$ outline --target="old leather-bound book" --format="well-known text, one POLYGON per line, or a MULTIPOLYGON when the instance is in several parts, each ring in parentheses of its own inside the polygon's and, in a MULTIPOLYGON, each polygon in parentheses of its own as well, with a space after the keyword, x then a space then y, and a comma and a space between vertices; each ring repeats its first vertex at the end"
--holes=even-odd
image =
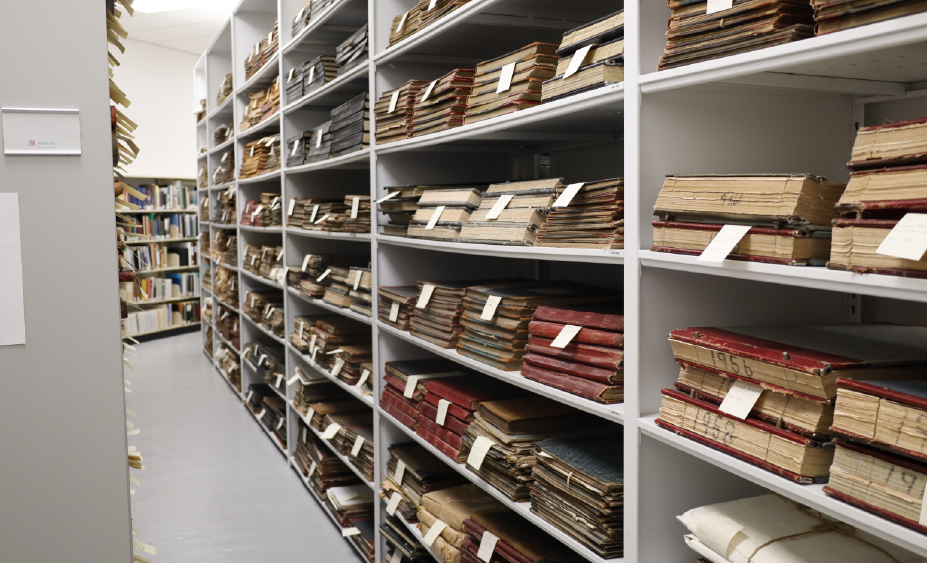
POLYGON ((532 434, 581 428, 595 420, 594 416, 579 411, 572 407, 544 397, 532 396, 526 397, 483 402, 480 406, 479 412, 482 418, 506 434, 532 434))
POLYGON ((502 556, 502 561, 510 563, 536 563, 544 561, 578 561, 579 557, 567 547, 524 519, 512 517, 510 513, 474 513, 464 524, 465 529, 471 540, 465 550, 475 556, 478 551, 484 532, 488 532, 499 538, 493 551, 502 556))
POLYGON ((841 378, 837 381, 838 390, 832 430, 840 434, 925 461, 927 457, 927 446, 922 438, 927 432, 927 381, 922 378, 915 380, 853 380, 841 378))
POLYGON ((917 278, 927 278, 927 261, 923 257, 918 261, 877 254, 878 248, 899 221, 891 219, 835 219, 833 223, 833 239, 830 257, 827 267, 831 269, 852 271, 858 273, 872 273, 917 278))
POLYGON ((906 212, 927 212, 927 164, 908 165, 857 171, 852 173, 846 189, 837 204, 836 211, 845 214, 861 214, 865 217, 874 216, 889 218, 896 218, 906 212))
POLYGON ((861 127, 858 131, 851 154, 851 159, 847 166, 852 170, 860 170, 893 166, 910 165, 927 162, 927 117, 915 120, 903 121, 871 126, 861 127))

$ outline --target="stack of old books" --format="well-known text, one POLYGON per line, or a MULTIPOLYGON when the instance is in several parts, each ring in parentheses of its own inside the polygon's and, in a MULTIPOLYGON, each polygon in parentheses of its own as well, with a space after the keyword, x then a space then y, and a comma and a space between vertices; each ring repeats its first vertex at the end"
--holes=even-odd
POLYGON ((246 108, 247 112, 238 127, 239 131, 244 131, 260 123, 274 114, 280 109, 280 78, 278 75, 267 89, 259 92, 251 92, 247 95, 251 100, 246 108))
POLYGON ((392 45, 419 31, 420 27, 420 16, 422 9, 422 1, 420 0, 410 11, 394 16, 391 26, 389 38, 389 45, 392 45))
POLYGON ((772 0, 768 2, 760 2, 753 0, 740 0, 730 3, 731 8, 717 10, 717 5, 699 1, 686 3, 667 0, 672 13, 666 33, 667 41, 664 54, 659 61, 658 70, 666 69, 714 59, 805 39, 814 35, 814 21, 811 3, 798 0, 772 0))
POLYGON ((385 411, 403 425, 414 430, 418 428, 422 407, 426 392, 425 383, 431 379, 456 375, 464 375, 463 368, 451 361, 442 359, 428 360, 388 361, 385 365, 384 382, 380 405, 385 411))
POLYGON ((240 224, 257 227, 270 227, 282 225, 282 204, 279 194, 271 193, 262 193, 260 201, 250 200, 246 201, 241 215, 240 224))
POLYGON ((324 297, 326 291, 333 283, 333 272, 335 277, 342 278, 341 285, 345 284, 351 268, 363 264, 369 264, 369 258, 361 255, 352 256, 307 255, 305 256, 301 267, 292 267, 288 269, 287 284, 296 289, 307 298, 319 299, 324 297))
POLYGON ((623 402, 623 360, 624 326, 623 309, 619 306, 596 305, 591 307, 555 307, 543 306, 536 309, 528 328, 528 341, 521 374, 527 378, 561 390, 603 403, 623 402))
POLYGON ((221 124, 216 126, 214 130, 214 146, 218 146, 228 141, 234 133, 234 129, 231 124, 221 124))
POLYGON ((332 376, 352 386, 357 386, 366 369, 369 373, 369 365, 372 360, 372 348, 368 329, 367 335, 353 336, 349 339, 354 341, 350 344, 340 344, 336 350, 317 358, 317 364, 328 370, 332 376))
POLYGON ((366 484, 357 484, 355 485, 329 488, 326 492, 326 504, 342 528, 349 528, 354 526, 356 521, 372 519, 374 506, 373 492, 366 484))
POLYGON ((350 288, 348 295, 351 298, 350 309, 355 312, 366 317, 373 317, 373 312, 370 305, 374 302, 371 293, 373 278, 373 273, 370 268, 363 268, 359 266, 354 266, 348 273, 348 285, 350 288))
POLYGON ((368 45, 368 28, 366 24, 350 37, 336 47, 335 57, 335 61, 339 68, 337 72, 338 76, 346 74, 367 60, 369 48, 368 45))
POLYGON ((298 420, 297 443, 294 453, 294 464, 307 479, 313 490, 321 497, 329 488, 354 485, 361 482, 358 476, 307 427, 303 421, 298 420))
MULTIPOLYGON (((216 329, 225 341, 227 341, 234 349, 236 353, 240 350, 240 332, 239 315, 222 306, 220 307, 216 317, 216 329)), ((240 362, 236 356, 235 361, 236 365, 240 362)))
POLYGON ((412 136, 412 127, 416 97, 421 90, 426 87, 426 82, 415 80, 410 80, 402 86, 396 89, 384 92, 376 103, 374 109, 376 125, 376 136, 377 144, 384 144, 405 139, 412 136))
POLYGON ((318 434, 322 434, 326 417, 335 414, 341 414, 365 411, 369 412, 369 406, 367 406, 357 399, 352 397, 348 397, 343 399, 336 399, 310 403, 306 405, 306 411, 299 410, 303 417, 308 419, 309 427, 318 434))
POLYGON ((351 528, 342 532, 346 537, 347 541, 353 544, 363 555, 366 559, 368 563, 373 563, 375 558, 375 519, 371 516, 363 518, 356 518, 351 520, 351 528), (356 534, 354 530, 357 530, 356 534))
POLYGON ((236 272, 220 266, 216 269, 215 294, 218 300, 223 303, 233 307, 238 303, 238 277, 236 272))
POLYGON ((369 408, 361 411, 331 414, 326 416, 322 423, 322 437, 330 441, 334 449, 348 458, 350 463, 359 469, 369 483, 373 481, 373 425, 372 412, 369 408))
POLYGON ((558 187, 557 191, 558 197, 548 214, 546 222, 540 225, 537 231, 534 245, 540 247, 619 249, 624 247, 623 229, 624 207, 624 187, 622 178, 611 179, 585 183, 575 192, 564 194, 569 186, 558 187))
POLYGON ((301 8, 294 17, 292 24, 292 33, 291 37, 296 38, 306 26, 311 18, 312 12, 312 1, 310 1, 301 8))
MULTIPOLYGON (((479 192, 483 192, 489 186, 486 184, 462 184, 458 185, 416 185, 389 187, 385 188, 388 198, 379 200, 379 211, 388 215, 388 224, 384 226, 383 234, 399 236, 407 236, 409 227, 418 209, 418 202, 425 192, 435 190, 470 190, 475 189, 479 192)), ((434 213, 433 205, 430 214, 426 212, 420 219, 420 224, 427 225, 430 218, 434 213)), ((479 201, 470 204, 473 208, 478 207, 479 201)), ((469 193, 466 198, 469 200, 469 193)))
POLYGON ((476 513, 464 522, 465 540, 461 546, 461 563, 478 563, 488 559, 490 563, 536 563, 548 561, 582 561, 575 553, 537 527, 517 517, 511 512, 476 513), (496 538, 490 553, 479 557, 484 551, 487 537, 496 538))
POLYGON ((288 215, 287 226, 293 228, 299 228, 308 229, 326 215, 325 210, 328 210, 327 204, 337 203, 339 206, 343 204, 343 200, 337 199, 313 198, 300 199, 296 198, 291 198, 291 205, 288 209, 288 215))
POLYGON ((220 343, 219 348, 215 353, 215 357, 218 363, 218 367, 222 373, 228 380, 231 385, 240 393, 242 392, 241 369, 241 362, 237 355, 237 351, 230 347, 224 343, 220 343))
POLYGON ((241 168, 239 172, 239 178, 248 178, 256 176, 279 169, 280 165, 280 136, 278 134, 267 137, 265 137, 250 142, 245 145, 241 168))
POLYGON ((483 193, 480 188, 467 185, 455 188, 427 190, 419 198, 416 212, 412 217, 407 230, 407 235, 411 238, 419 238, 431 240, 457 240, 463 227, 469 222, 472 213, 480 206, 483 193))
POLYGON ((262 425, 266 427, 271 434, 275 434, 283 447, 286 448, 286 442, 285 423, 278 424, 281 419, 285 421, 285 413, 286 405, 285 401, 264 383, 249 385, 249 391, 245 402, 251 411, 262 425), (282 435, 277 433, 277 426, 283 430, 282 435))
POLYGON ((786 265, 824 265, 830 250, 831 221, 839 215, 833 209, 846 186, 820 177, 803 174, 765 174, 761 175, 723 175, 667 176, 652 212, 660 219, 654 222, 653 251, 699 256, 727 223, 752 226, 726 258, 786 265))
POLYGON ((922 156, 927 150, 927 118, 860 128, 853 148, 848 166, 852 171, 846 190, 837 203, 836 210, 845 217, 833 221, 833 237, 828 268, 846 270, 861 273, 872 273, 920 278, 927 277, 927 260, 915 250, 911 253, 879 253, 880 247, 893 229, 910 213, 924 213, 927 209, 927 167, 922 156))
POLYGON ((258 43, 254 45, 254 49, 248 55, 245 60, 245 79, 248 80, 272 60, 278 49, 279 43, 278 22, 275 20, 272 31, 258 43))
POLYGON ((255 342, 247 343, 242 351, 242 359, 248 362, 264 383, 285 393, 285 388, 279 384, 285 374, 284 349, 278 345, 269 346, 255 342))
POLYGON ((458 463, 465 461, 466 456, 463 452, 463 438, 470 423, 474 420, 475 412, 482 402, 512 397, 516 394, 511 387, 496 380, 469 371, 466 375, 455 377, 433 379, 426 382, 426 393, 422 404, 417 434, 442 453, 458 463))
POLYGON ((562 58, 558 61, 555 77, 542 83, 542 101, 547 102, 608 85, 622 82, 624 78, 623 60, 624 44, 624 12, 619 11, 564 33, 562 42, 556 54, 562 58))
POLYGON ((261 246, 246 244, 244 246, 246 252, 244 261, 241 267, 246 271, 250 272, 256 275, 270 279, 275 279, 275 268, 279 270, 281 262, 276 259, 278 254, 282 257, 282 247, 261 246))
POLYGON ((371 229, 371 201, 369 195, 346 195, 344 199, 344 203, 348 210, 343 221, 343 231, 351 233, 370 233, 371 229))
POLYGON ((716 562, 730 561, 760 563, 777 563, 787 561, 818 563, 837 561, 844 563, 915 563, 923 560, 922 556, 906 551, 891 543, 787 498, 772 493, 760 496, 694 508, 676 517, 689 531, 683 538, 687 546, 707 561, 716 562), (730 536, 730 530, 738 530, 736 539, 730 536))
POLYGON ((537 441, 582 435, 602 431, 594 416, 545 397, 533 396, 528 397, 481 402, 473 420, 468 426, 462 440, 462 453, 467 463, 468 470, 479 475, 488 483, 516 502, 529 501, 529 489, 533 482, 532 469, 536 461, 534 446, 537 441))
POLYGON ((394 493, 400 497, 395 507, 407 523, 417 522, 417 513, 422 507, 422 498, 425 494, 462 484, 465 480, 459 474, 426 450, 423 446, 412 442, 389 445, 389 457, 386 467, 386 479, 383 483, 380 493, 381 498, 388 502, 392 500, 394 493))
POLYGON ((215 186, 221 185, 230 182, 234 179, 234 150, 224 151, 221 157, 219 165, 214 169, 212 177, 212 185, 215 186))
POLYGON ((219 87, 219 91, 217 96, 216 107, 221 106, 233 91, 233 77, 232 73, 227 73, 219 87))
POLYGON ((543 82, 554 76, 559 58, 556 54, 559 45, 543 43, 533 43, 523 48, 494 59, 482 62, 477 65, 473 89, 469 98, 465 121, 465 125, 532 107, 541 103, 543 82))
POLYGON ((330 200, 317 204, 313 204, 312 214, 306 217, 303 224, 303 229, 310 230, 339 232, 343 231, 343 226, 345 214, 349 208, 345 205, 343 200, 330 200), (318 205, 318 210, 315 209, 315 205, 318 205))
MULTIPOLYGON (((312 405, 319 403, 328 403, 344 401, 353 401, 358 411, 364 407, 346 391, 333 382, 327 379, 310 379, 305 369, 299 365, 295 370, 296 379, 294 392, 293 405, 303 416, 307 416, 311 408, 315 412, 312 405)), ((288 386, 292 379, 287 381, 288 386)))
POLYGON ((354 303, 360 302, 369 303, 370 273, 369 268, 362 268, 355 266, 344 266, 333 264, 329 266, 331 283, 326 289, 323 299, 326 303, 349 309, 354 303), (362 289, 362 284, 366 276, 366 286, 362 289), (357 289, 353 289, 355 282, 358 282, 357 289))
POLYGON ((310 63, 307 62, 302 64, 295 66, 287 73, 285 82, 286 96, 286 104, 293 103, 304 95, 303 68, 310 63))
POLYGON ((475 71, 471 69, 456 69, 430 83, 416 94, 415 105, 413 113, 412 136, 418 136, 462 126, 467 107, 467 98, 471 93, 475 71))
POLYGON ((306 154, 311 146, 311 131, 305 131, 287 140, 287 144, 284 148, 286 151, 286 163, 287 167, 295 167, 304 164, 306 154))
POLYGON ((369 146, 369 112, 368 93, 363 93, 331 111, 332 122, 331 127, 331 153, 334 158, 364 149, 369 146))
POLYGON ((549 179, 507 183, 490 185, 483 195, 478 209, 471 214, 468 221, 462 228, 458 238, 459 242, 529 246, 534 246, 537 229, 546 222, 548 209, 555 202, 558 193, 564 186, 561 179, 549 179))
POLYGON ((312 130, 304 160, 306 164, 324 161, 331 158, 331 121, 327 121, 319 126, 312 130))
POLYGON ((464 309, 463 302, 468 287, 485 283, 478 281, 446 282, 418 281, 419 293, 412 312, 411 334, 445 349, 455 348, 463 329, 461 318, 464 309))
POLYGON ((290 343, 302 353, 307 353, 313 356, 315 362, 317 354, 326 355, 330 352, 334 352, 343 344, 363 343, 365 337, 369 340, 370 328, 364 324, 340 315, 333 314, 329 315, 297 316, 294 320, 294 329, 290 334, 290 343))
POLYGON ((265 312, 269 310, 269 306, 282 309, 283 305, 282 297, 279 290, 260 291, 249 289, 245 291, 244 300, 241 308, 242 312, 256 323, 260 324, 265 312))
MULTIPOLYGON (((228 189, 220 192, 216 199, 217 203, 216 213, 211 222, 227 224, 232 224, 236 222, 237 191, 233 185, 228 189)), ((233 251, 237 254, 237 246, 233 251)))
MULTIPOLYGON (((461 549, 467 536, 464 522, 478 514, 501 512, 505 511, 505 507, 475 485, 467 484, 427 493, 422 498, 422 508, 418 514, 418 529, 425 537, 433 526, 443 524, 443 529, 436 537, 430 547, 432 553, 441 563, 465 563, 461 556, 461 549)), ((506 517, 511 518, 511 513, 506 513, 506 517)))
POLYGON ((207 188, 209 184, 208 179, 208 168, 205 164, 200 167, 197 178, 197 186, 199 189, 203 189, 207 188))
POLYGON ((604 559, 618 558, 623 556, 624 483, 623 434, 619 431, 600 435, 547 440, 536 443, 536 464, 532 471, 534 482, 530 490, 531 510, 604 559))
POLYGON ((210 256, 212 260, 233 266, 237 266, 237 236, 233 230, 219 229, 211 240, 210 251, 210 256))
MULTIPOLYGON (((831 421, 835 420, 833 403, 837 393, 837 379, 843 376, 864 380, 877 376, 887 380, 911 377, 912 372, 922 373, 927 361, 927 329, 899 325, 849 324, 829 326, 790 326, 721 328, 703 327, 681 329, 670 332, 670 341, 677 361, 682 367, 676 389, 664 389, 658 424, 677 433, 734 455, 748 462, 800 483, 825 482, 835 451, 824 443, 830 441, 831 421), (735 397, 725 404, 727 396, 735 397)), ((858 420, 861 416, 858 406, 845 405, 853 409, 853 417, 858 420)))
POLYGON ((567 281, 542 282, 514 280, 469 287, 463 301, 464 311, 461 319, 464 329, 457 346, 458 353, 504 371, 520 370, 528 341, 528 325, 536 308, 543 305, 562 306, 621 302, 621 295, 609 289, 594 287, 567 281))
POLYGON ((410 331, 413 309, 418 298, 419 292, 418 286, 394 286, 390 287, 382 286, 378 288, 379 302, 378 317, 379 321, 404 331, 410 331))
POLYGON ((302 94, 306 95, 332 81, 337 76, 338 66, 335 61, 335 57, 322 55, 302 64, 302 69, 303 85, 302 94))
POLYGON ((822 35, 898 18, 924 12, 927 8, 922 3, 891 0, 863 3, 846 0, 814 0, 810 3, 814 8, 815 34, 822 35))
POLYGON ((386 544, 385 560, 397 563, 426 563, 430 558, 427 550, 400 520, 395 516, 387 516, 379 526, 380 532, 386 544))

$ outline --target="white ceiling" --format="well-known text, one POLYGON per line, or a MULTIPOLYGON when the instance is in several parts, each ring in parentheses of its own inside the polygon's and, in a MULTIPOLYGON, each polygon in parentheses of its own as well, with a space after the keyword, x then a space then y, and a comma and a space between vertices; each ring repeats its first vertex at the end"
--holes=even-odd
POLYGON ((206 49, 218 32, 221 26, 231 13, 231 7, 228 3, 211 6, 153 13, 143 13, 137 10, 133 16, 123 15, 120 22, 128 32, 129 39, 150 43, 164 47, 201 55, 206 49))

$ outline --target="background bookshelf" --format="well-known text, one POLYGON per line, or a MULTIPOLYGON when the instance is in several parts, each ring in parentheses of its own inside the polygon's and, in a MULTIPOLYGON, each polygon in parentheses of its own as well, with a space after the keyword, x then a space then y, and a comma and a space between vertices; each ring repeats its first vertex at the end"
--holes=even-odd
MULTIPOLYGON (((392 18, 414 7, 414 0, 336 0, 294 38, 290 24, 304 0, 243 0, 194 69, 197 102, 205 97, 208 111, 195 129, 209 183, 197 191, 213 211, 223 192, 236 194, 238 205, 230 224, 200 221, 202 236, 234 232, 240 261, 245 244, 282 245, 284 266, 299 266, 305 253, 367 253, 371 256, 373 286, 410 285, 421 279, 469 279, 516 276, 538 279, 568 279, 623 290, 625 305, 625 403, 606 407, 532 383, 513 372, 500 372, 369 319, 374 352, 373 397, 367 396, 376 428, 374 489, 383 481, 389 445, 416 439, 377 407, 385 361, 443 356, 491 376, 591 412, 608 424, 623 426, 625 463, 625 561, 634 562, 692 561, 696 558, 681 540, 685 530, 674 517, 693 507, 774 491, 927 557, 927 537, 827 497, 816 487, 797 487, 771 474, 662 430, 652 423, 660 404, 660 388, 670 387, 678 375, 666 334, 683 326, 887 321, 927 325, 927 281, 731 261, 709 266, 688 257, 650 252, 652 208, 666 174, 786 172, 809 172, 846 182, 849 151, 859 125, 927 116, 927 13, 766 49, 658 72, 669 12, 665 4, 577 1, 473 0, 432 25, 390 47, 388 40, 392 18), (370 148, 333 159, 215 185, 211 178, 225 151, 234 148, 234 179, 240 168, 245 144, 278 132, 284 141, 327 121, 330 109, 368 90, 371 107, 380 95, 414 78, 427 81, 536 41, 559 42, 563 31, 623 8, 625 12, 625 81, 523 111, 441 132, 370 148), (284 199, 368 193, 374 201, 386 194, 385 187, 418 183, 451 183, 562 177, 574 183, 618 176, 625 178, 625 250, 594 251, 459 244, 391 237, 378 233, 379 213, 372 212, 372 235, 315 232, 289 227, 265 230, 238 227, 242 203, 275 192, 284 199), (249 93, 261 90, 299 64, 333 48, 365 23, 369 25, 370 61, 309 94, 291 101, 281 86, 281 109, 260 125, 240 132, 249 93), (245 80, 244 59, 279 20, 279 51, 252 78, 245 80), (212 131, 220 124, 234 126, 233 138, 215 145, 212 131), (235 90, 219 104, 218 86, 231 71, 235 90)), ((228 380, 230 366, 241 375, 241 386, 231 385, 240 399, 250 383, 260 382, 236 352, 248 343, 280 344, 279 339, 246 318, 238 318, 239 347, 216 331, 217 319, 238 317, 247 288, 281 292, 288 335, 297 316, 328 311, 357 316, 205 258, 200 271, 214 281, 221 267, 238 281, 238 302, 221 301, 205 286, 201 299, 212 299, 212 316, 203 322, 204 351, 228 380)), ((287 378, 298 367, 321 378, 332 376, 287 342, 284 348, 287 378)), ((515 510, 591 561, 600 561, 521 506, 515 510)), ((294 444, 299 413, 292 407, 293 387, 286 387, 288 443, 294 444)), ((384 542, 377 536, 376 561, 384 563, 384 542)), ((383 503, 376 510, 377 526, 386 517, 383 503)))

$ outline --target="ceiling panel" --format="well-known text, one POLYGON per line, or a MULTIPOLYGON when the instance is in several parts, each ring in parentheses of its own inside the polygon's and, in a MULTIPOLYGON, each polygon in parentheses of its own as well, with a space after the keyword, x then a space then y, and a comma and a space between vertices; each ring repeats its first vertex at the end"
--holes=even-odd
POLYGON ((227 4, 190 9, 153 13, 144 13, 137 11, 134 16, 121 18, 120 22, 130 34, 128 38, 199 55, 203 53, 231 13, 231 9, 227 4))

